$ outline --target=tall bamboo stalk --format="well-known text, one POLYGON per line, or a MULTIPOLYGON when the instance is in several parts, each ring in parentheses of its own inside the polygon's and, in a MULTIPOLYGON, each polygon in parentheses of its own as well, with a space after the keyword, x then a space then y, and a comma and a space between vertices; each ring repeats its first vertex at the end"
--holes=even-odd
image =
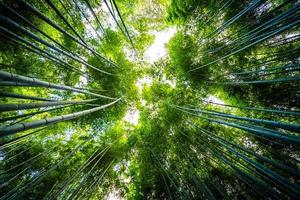
POLYGON ((101 98, 114 100, 115 98, 109 97, 102 95, 94 93, 88 91, 75 88, 68 86, 55 84, 43 81, 35 78, 31 78, 15 74, 3 71, 0 70, 0 79, 2 79, 6 81, 15 82, 19 82, 31 85, 32 86, 40 86, 46 88, 50 88, 54 89, 70 91, 80 93, 97 97, 101 98))
POLYGON ((0 137, 2 137, 13 134, 19 132, 31 129, 40 127, 47 126, 60 122, 66 121, 68 120, 75 119, 82 116, 93 113, 106 108, 113 105, 122 99, 120 98, 118 99, 105 105, 90 109, 82 111, 55 117, 49 118, 44 119, 31 122, 28 122, 16 124, 8 127, 2 128, 0 128, 0 137))
POLYGON ((34 103, 15 104, 0 104, 0 112, 15 111, 19 110, 32 109, 46 107, 58 106, 65 105, 73 104, 71 105, 80 104, 92 102, 98 100, 96 99, 89 99, 87 100, 83 100, 65 101, 56 101, 52 102, 34 103))

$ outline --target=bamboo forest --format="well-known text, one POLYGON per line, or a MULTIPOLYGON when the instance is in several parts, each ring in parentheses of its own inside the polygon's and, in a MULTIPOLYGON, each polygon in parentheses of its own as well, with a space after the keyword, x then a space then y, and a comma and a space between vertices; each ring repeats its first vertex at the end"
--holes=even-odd
POLYGON ((300 13, 300 2, 296 0, 0 0, 0 200, 72 200, 76 199, 91 200, 157 200, 277 199, 300 199, 300 13))

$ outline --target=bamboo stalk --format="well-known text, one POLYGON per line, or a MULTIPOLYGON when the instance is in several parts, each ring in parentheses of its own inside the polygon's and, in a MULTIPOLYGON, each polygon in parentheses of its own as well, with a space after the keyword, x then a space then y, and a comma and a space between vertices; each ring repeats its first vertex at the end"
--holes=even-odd
POLYGON ((19 132, 35 128, 46 126, 60 122, 66 121, 68 120, 75 119, 82 116, 93 113, 106 108, 113 105, 118 102, 121 98, 118 99, 105 105, 90 109, 82 111, 55 117, 49 118, 44 119, 31 122, 28 122, 16 124, 8 127, 2 128, 0 128, 0 137, 2 137, 13 134, 19 132))
POLYGON ((80 93, 97 97, 107 99, 113 100, 117 98, 108 97, 103 95, 102 95, 79 89, 74 88, 69 86, 55 84, 43 81, 35 78, 31 78, 24 76, 19 75, 3 71, 0 70, 0 79, 2 79, 6 81, 19 82, 27 84, 34 86, 40 86, 46 88, 50 88, 54 89, 70 91, 80 93))
POLYGON ((40 103, 33 103, 15 104, 0 104, 0 112, 14 111, 18 110, 33 109, 45 107, 49 107, 56 106, 74 104, 72 105, 86 103, 92 102, 98 100, 96 99, 89 99, 87 100, 82 100, 64 101, 44 102, 40 103))
POLYGON ((30 96, 21 94, 17 94, 8 92, 1 92, 0 90, 0 97, 8 97, 12 98, 27 99, 31 100, 44 101, 57 101, 55 100, 46 98, 38 97, 30 96))

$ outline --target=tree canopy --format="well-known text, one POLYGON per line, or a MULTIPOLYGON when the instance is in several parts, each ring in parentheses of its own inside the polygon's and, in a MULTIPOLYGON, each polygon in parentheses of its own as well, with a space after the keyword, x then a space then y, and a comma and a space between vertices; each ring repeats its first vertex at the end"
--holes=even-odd
POLYGON ((185 199, 296 199, 300 197, 300 92, 299 35, 300 3, 294 0, 72 0, 0 0, 0 200, 9 199, 185 199))

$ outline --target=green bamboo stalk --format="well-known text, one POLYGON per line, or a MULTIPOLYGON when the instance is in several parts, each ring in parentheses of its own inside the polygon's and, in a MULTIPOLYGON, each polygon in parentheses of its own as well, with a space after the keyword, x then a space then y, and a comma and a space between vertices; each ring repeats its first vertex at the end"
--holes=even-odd
MULTIPOLYGON (((58 195, 62 194, 66 188, 81 172, 92 162, 101 154, 102 154, 104 150, 99 152, 98 151, 98 155, 96 150, 81 167, 77 170, 66 180, 62 183, 57 186, 58 187, 56 192, 53 192, 49 194, 46 195, 50 197, 46 198, 50 200, 53 199, 57 199, 58 195)), ((96 164, 98 162, 97 160, 96 164)), ((102 156, 100 159, 101 160, 102 156)))
POLYGON ((196 127, 203 133, 214 140, 220 140, 245 152, 258 158, 258 159, 268 163, 275 166, 280 169, 299 178, 300 176, 300 170, 292 168, 278 161, 270 159, 264 156, 258 154, 237 144, 227 140, 215 134, 211 133, 204 129, 194 124, 192 124, 196 127))
MULTIPOLYGON (((273 179, 277 182, 279 183, 292 193, 290 194, 295 197, 299 195, 300 193, 300 187, 297 185, 293 183, 292 183, 280 175, 270 169, 259 163, 251 159, 235 150, 224 143, 219 141, 218 142, 223 146, 230 151, 249 164, 254 167, 262 173, 268 176, 273 179)), ((213 139, 216 141, 218 140, 213 139)))
POLYGON ((23 139, 28 137, 34 134, 46 129, 47 128, 42 128, 37 130, 36 130, 29 133, 13 139, 6 142, 0 144, 0 150, 1 150, 17 143, 21 142, 23 139))
POLYGON ((14 43, 24 48, 25 49, 33 52, 48 59, 58 63, 76 72, 81 74, 85 77, 87 77, 86 73, 76 68, 68 63, 57 57, 53 55, 42 49, 35 44, 30 42, 19 36, 13 33, 5 28, 0 26, 0 30, 9 35, 9 36, 3 35, 4 34, 0 32, 0 34, 7 38, 7 39, 12 41, 14 43), (26 45, 23 44, 12 38, 13 37, 18 39, 20 41, 26 44, 26 45), (27 45, 29 46, 26 46, 27 45))
POLYGON ((278 72, 284 73, 282 72, 296 71, 300 70, 299 66, 300 66, 299 62, 298 64, 289 64, 282 66, 269 68, 263 69, 259 69, 251 71, 247 71, 235 73, 231 73, 230 75, 248 75, 250 74, 252 76, 258 76, 261 74, 258 72, 264 73, 265 75, 266 71, 269 75, 271 70, 272 71, 281 70, 278 72))
POLYGON ((33 162, 35 162, 41 158, 41 156, 46 154, 50 152, 50 149, 47 149, 46 151, 38 153, 38 154, 32 157, 31 157, 24 161, 13 166, 1 173, 1 175, 4 174, 8 174, 8 172, 17 170, 18 168, 19 167, 25 164, 29 164, 28 163, 33 160, 33 162))
POLYGON ((15 125, 3 128, 0 128, 0 137, 2 137, 16 133, 27 130, 40 127, 47 126, 60 122, 78 118, 79 117, 101 110, 113 105, 122 99, 120 98, 118 99, 105 105, 90 109, 82 111, 55 117, 49 118, 44 119, 31 122, 20 123, 15 125))
POLYGON ((99 26, 104 34, 105 34, 105 31, 99 19, 93 9, 90 3, 89 4, 89 0, 85 0, 86 4, 87 4, 89 9, 96 20, 99 25, 99 26))
POLYGON ((248 5, 241 11, 233 17, 224 23, 215 31, 211 34, 207 37, 209 38, 212 38, 216 36, 218 34, 222 32, 233 23, 238 19, 244 15, 244 14, 253 9, 260 3, 260 0, 254 0, 250 2, 249 5, 248 5))
POLYGON ((22 32, 35 40, 40 43, 62 54, 82 64, 99 72, 109 75, 114 75, 110 73, 100 69, 91 65, 81 58, 80 57, 79 55, 74 55, 67 52, 59 48, 54 46, 45 40, 39 37, 35 34, 30 31, 29 31, 21 26, 17 23, 6 17, 2 16, 0 16, 0 21, 1 21, 9 25, 10 26, 14 27, 22 32))
POLYGON ((85 140, 84 142, 78 145, 66 156, 57 163, 51 167, 50 168, 50 169, 44 171, 32 181, 27 184, 20 189, 19 188, 19 192, 14 195, 17 196, 13 198, 19 199, 27 190, 28 190, 32 187, 34 183, 36 184, 40 182, 46 175, 53 171, 59 166, 73 155, 81 148, 86 144, 88 140, 85 140))
POLYGON ((71 38, 71 39, 77 43, 90 51, 97 56, 97 57, 102 59, 115 66, 116 66, 116 64, 101 55, 96 51, 92 48, 78 40, 73 36, 58 25, 56 24, 47 17, 44 15, 37 9, 36 8, 25 1, 24 0, 20 0, 21 3, 32 12, 44 21, 53 27, 57 30, 71 38))
POLYGON ((77 31, 76 31, 68 21, 59 10, 51 0, 45 0, 46 2, 55 12, 65 23, 73 32, 81 41, 83 43, 86 45, 87 45, 87 44, 77 31))
POLYGON ((242 81, 226 82, 216 82, 212 81, 211 83, 223 85, 236 85, 253 84, 274 84, 287 82, 300 81, 300 77, 287 77, 285 78, 281 78, 269 80, 262 80, 246 81, 242 81))
POLYGON ((261 38, 257 39, 257 40, 252 42, 252 43, 246 45, 241 48, 223 56, 215 60, 201 66, 190 70, 188 72, 196 71, 197 70, 202 68, 216 63, 238 53, 255 45, 270 38, 283 32, 292 28, 300 23, 300 20, 296 20, 296 21, 289 23, 289 24, 279 28, 277 30, 273 31, 270 33, 261 38))
MULTIPOLYGON (((189 164, 192 167, 196 170, 204 169, 206 172, 204 173, 208 173, 206 169, 208 168, 207 163, 202 163, 201 160, 198 160, 196 152, 190 148, 194 141, 192 138, 181 131, 180 132, 179 130, 180 134, 184 135, 186 140, 189 145, 188 149, 187 148, 186 146, 181 146, 184 144, 181 142, 177 142, 180 140, 174 140, 176 147, 177 145, 180 152, 180 153, 187 161, 188 159, 189 164), (194 154, 194 156, 192 155, 191 154, 192 151, 194 154), (188 150, 188 154, 187 151, 187 149, 188 150)), ((218 191, 221 196, 222 194, 222 198, 226 200, 230 200, 229 199, 225 194, 227 193, 218 185, 217 187, 216 183, 214 186, 217 191, 218 191)), ((212 193, 208 187, 205 187, 204 188, 208 194, 208 196, 213 196, 210 198, 213 198, 214 194, 212 193)), ((214 181, 208 176, 207 177, 211 183, 212 182, 214 181)), ((203 183, 204 185, 205 186, 205 183, 203 183)))
POLYGON ((235 40, 233 41, 238 43, 236 44, 245 44, 245 41, 255 41, 255 40, 264 36, 268 34, 268 32, 264 34, 260 34, 260 33, 265 31, 273 26, 277 25, 287 20, 287 19, 291 19, 292 17, 297 16, 297 15, 296 11, 299 9, 299 5, 295 5, 297 6, 293 7, 286 12, 284 12, 278 15, 270 20, 255 28, 243 35, 244 36, 239 37, 239 40, 235 40), (255 37, 255 38, 252 37, 256 36, 255 37), (246 39, 246 40, 243 39, 247 38, 246 39))
MULTIPOLYGON (((277 193, 277 190, 274 190, 272 185, 268 185, 264 182, 263 182, 262 178, 267 179, 267 181, 274 185, 278 187, 282 187, 280 185, 268 177, 264 174, 254 168, 250 165, 240 161, 242 160, 234 157, 233 156, 233 155, 228 152, 224 151, 224 148, 221 149, 220 146, 213 145, 213 149, 211 143, 210 145, 210 141, 206 140, 208 141, 202 143, 206 149, 214 155, 220 160, 223 161, 222 158, 225 158, 225 156, 230 157, 228 158, 232 159, 230 163, 235 166, 235 167, 241 171, 247 173, 250 177, 251 175, 252 183, 254 180, 255 185, 259 185, 263 187, 265 191, 261 195, 265 197, 265 192, 269 194, 271 196, 276 197, 276 199, 283 199, 278 197, 282 197, 284 196, 280 194, 282 193, 277 193), (254 175, 259 177, 258 178, 254 177, 254 175), (233 161, 237 163, 235 165, 233 161)), ((245 179, 240 176, 240 174, 235 174, 239 177, 237 178, 242 178, 241 180, 248 184, 249 178, 245 179)), ((255 190, 260 189, 256 187, 252 184, 249 184, 250 187, 255 190)))
MULTIPOLYGON (((56 199, 58 196, 59 195, 63 193, 67 185, 71 183, 79 174, 83 172, 84 169, 96 159, 97 159, 93 166, 90 170, 91 171, 100 161, 107 152, 109 146, 108 146, 101 151, 97 153, 97 151, 94 152, 85 163, 85 164, 80 167, 77 171, 65 181, 64 182, 61 186, 57 186, 62 189, 57 190, 54 194, 50 194, 49 200, 56 199)), ((88 174, 83 174, 86 175, 88 174)))
MULTIPOLYGON (((114 7, 115 7, 119 17, 121 20, 122 25, 123 25, 128 38, 130 42, 130 43, 135 51, 136 51, 136 50, 131 37, 125 23, 123 19, 120 11, 115 1, 116 0, 112 0, 114 7)), ((106 3, 106 0, 105 1, 106 3)))
POLYGON ((63 49, 69 52, 69 53, 73 53, 70 51, 65 47, 61 44, 51 37, 46 33, 38 28, 32 23, 17 12, 16 11, 5 4, 1 2, 0 1, 0 5, 5 7, 8 10, 14 14, 20 19, 22 20, 32 28, 36 31, 40 33, 47 38, 56 44, 63 49))
POLYGON ((30 116, 43 113, 48 112, 50 112, 56 110, 61 109, 72 106, 73 105, 63 105, 65 106, 61 106, 53 108, 43 110, 29 113, 22 114, 14 116, 12 116, 4 118, 0 118, 0 122, 4 122, 14 120, 21 118, 30 116))
POLYGON ((112 0, 109 0, 111 7, 112 12, 114 16, 116 15, 115 13, 115 9, 114 11, 112 4, 113 6, 113 4, 112 0))
POLYGON ((238 120, 252 122, 260 124, 264 124, 270 126, 284 129, 296 132, 300 132, 300 124, 293 124, 277 121, 266 120, 264 119, 251 118, 239 116, 227 114, 226 113, 213 111, 202 109, 193 109, 185 107, 176 107, 186 110, 197 112, 210 115, 219 116, 226 118, 236 119, 238 120))
POLYGON ((286 143, 297 145, 299 145, 300 143, 300 139, 299 137, 285 134, 277 134, 273 132, 263 129, 259 129, 257 128, 244 126, 243 124, 240 124, 228 122, 222 120, 218 120, 206 117, 196 114, 177 108, 175 108, 190 115, 199 117, 200 118, 205 119, 209 121, 223 125, 225 125, 240 129, 245 131, 256 136, 260 136, 268 138, 276 139, 286 143))
POLYGON ((19 82, 28 84, 34 86, 41 86, 41 87, 54 89, 70 91, 80 93, 97 97, 107 99, 113 100, 117 98, 115 98, 109 97, 102 95, 79 89, 74 88, 69 86, 55 84, 43 81, 35 78, 31 78, 24 76, 19 75, 3 71, 0 70, 0 79, 7 81, 19 82))
POLYGON ((244 107, 232 105, 224 104, 217 103, 203 100, 201 100, 201 101, 212 104, 221 106, 237 108, 245 110, 251 110, 260 112, 264 112, 279 114, 287 115, 300 116, 300 112, 296 111, 282 110, 268 109, 252 107, 244 107))
POLYGON ((203 198, 210 200, 216 199, 212 192, 210 190, 206 185, 201 179, 197 173, 197 169, 190 160, 186 154, 182 153, 182 150, 181 153, 185 158, 187 161, 188 159, 189 167, 190 165, 192 170, 192 174, 187 170, 186 170, 189 175, 189 176, 197 186, 197 187, 201 192, 203 194, 203 198))
POLYGON ((247 71, 235 73, 231 73, 231 75, 240 75, 255 74, 256 76, 256 73, 261 72, 267 72, 276 70, 280 69, 286 71, 290 71, 299 70, 300 68, 299 69, 300 64, 298 63, 296 64, 288 64, 283 66, 268 68, 264 69, 260 69, 252 71, 247 71))
POLYGON ((264 197, 269 197, 265 195, 268 194, 270 198, 271 197, 277 199, 281 199, 277 196, 281 196, 282 198, 282 195, 278 194, 278 192, 271 187, 265 184, 265 183, 251 175, 247 173, 235 165, 226 158, 222 154, 218 153, 213 149, 211 149, 211 151, 217 158, 225 163, 231 167, 237 174, 238 178, 239 178, 246 183, 252 188, 259 191, 260 195, 264 197), (247 177, 246 179, 242 177, 247 177), (255 186, 259 185, 258 186, 258 187, 255 186), (250 184, 249 182, 250 179, 250 184), (252 181, 252 185, 251 183, 252 181))
MULTIPOLYGON (((296 6, 287 11, 280 14, 268 21, 260 25, 255 27, 250 31, 243 35, 233 40, 233 41, 229 44, 237 47, 239 45, 245 45, 246 42, 244 41, 248 41, 255 36, 259 35, 259 33, 264 31, 269 28, 287 19, 287 17, 290 18, 295 15, 296 15, 296 13, 292 13, 296 10, 297 10, 297 6, 296 6), (276 23, 273 23, 274 22, 276 23)), ((221 50, 223 48, 221 48, 217 50, 221 50)), ((235 48, 231 48, 232 51, 235 48)), ((262 36, 261 33, 260 36, 262 36)), ((214 53, 216 52, 215 50, 214 53)), ((267 32, 266 34, 268 34, 267 32)), ((227 46, 229 46, 228 44, 227 46)))
MULTIPOLYGON (((75 7, 79 13, 81 13, 85 19, 92 28, 97 35, 100 40, 101 38, 101 37, 92 23, 86 15, 86 13, 82 11, 82 10, 78 4, 76 0, 72 0, 75 5, 75 7)), ((69 1, 69 5, 73 6, 72 5, 69 1)))
MULTIPOLYGON (((299 10, 299 6, 294 6, 296 7, 293 7, 286 12, 284 12, 280 14, 268 21, 258 26, 254 27, 253 28, 251 31, 239 37, 232 41, 230 45, 234 46, 232 47, 230 47, 230 51, 234 50, 235 49, 239 46, 242 47, 247 44, 246 43, 246 42, 250 43, 270 33, 272 33, 272 31, 268 33, 264 33, 267 29, 271 29, 270 28, 283 22, 283 21, 287 21, 286 25, 287 24, 288 24, 292 17, 296 16, 297 13, 295 12, 298 8, 299 10), (260 34, 261 32, 265 34, 260 34)), ((229 51, 229 49, 225 51, 229 51)))
POLYGON ((118 27, 121 31, 123 35, 127 38, 127 35, 126 34, 117 20, 110 7, 106 0, 104 0, 104 2, 106 5, 106 6, 108 9, 110 13, 118 27))
POLYGON ((27 2, 23 0, 20 0, 21 3, 32 12, 44 21, 59 31, 65 35, 66 35, 72 39, 72 40, 81 45, 85 47, 87 47, 86 45, 78 40, 73 36, 58 25, 56 24, 51 20, 40 12, 38 9, 31 5, 27 2))
MULTIPOLYGON (((72 7, 71 3, 69 1, 65 2, 64 2, 61 0, 59 0, 60 3, 65 12, 66 12, 72 21, 76 28, 77 22, 75 21, 77 16, 82 17, 76 13, 75 16, 71 11, 72 7), (71 5, 71 6, 69 9, 68 6, 65 5, 66 2, 69 6, 71 5)), ((75 11, 74 9, 73 11, 75 11)))
POLYGON ((112 160, 107 166, 103 172, 104 173, 100 174, 99 178, 97 180, 98 175, 96 178, 96 179, 90 186, 89 196, 85 199, 90 199, 91 195, 96 194, 94 193, 96 189, 99 185, 101 180, 102 180, 104 176, 110 168, 114 162, 114 160, 112 160))
POLYGON ((0 189, 6 186, 20 175, 29 169, 30 167, 29 166, 25 168, 20 172, 15 175, 7 181, 6 181, 0 185, 0 189))
POLYGON ((17 94, 8 92, 4 92, 0 91, 0 97, 8 97, 12 98, 27 99, 31 100, 44 101, 57 101, 55 100, 46 98, 38 97, 30 96, 21 94, 17 94))
MULTIPOLYGON (((43 86, 37 85, 31 85, 27 83, 16 82, 10 81, 0 81, 0 86, 14 86, 19 87, 17 86, 24 87, 41 87, 43 86)), ((72 87, 72 88, 80 90, 92 92, 101 91, 106 91, 108 90, 100 89, 98 90, 85 88, 79 87, 72 87)))
POLYGON ((102 155, 100 157, 89 170, 86 174, 84 174, 83 178, 77 188, 72 194, 69 198, 69 199, 73 199, 77 197, 79 195, 80 197, 80 190, 81 190, 88 179, 88 178, 93 170, 98 164, 104 156, 108 151, 108 149, 106 149, 102 155))
POLYGON ((163 171, 165 172, 169 179, 172 183, 172 184, 178 189, 176 190, 181 192, 185 199, 191 199, 190 195, 189 194, 183 186, 181 190, 180 191, 179 187, 182 186, 180 182, 176 176, 175 176, 173 172, 166 169, 166 167, 164 167, 158 158, 153 152, 150 148, 149 150, 155 159, 156 159, 160 166, 163 171), (175 182, 175 181, 178 183, 177 185, 175 182))
POLYGON ((86 103, 92 102, 98 100, 96 99, 87 99, 89 100, 84 100, 58 101, 51 102, 33 103, 15 104, 0 104, 0 112, 15 111, 19 110, 32 109, 47 107, 57 106, 66 105, 73 104, 71 105, 86 103))

